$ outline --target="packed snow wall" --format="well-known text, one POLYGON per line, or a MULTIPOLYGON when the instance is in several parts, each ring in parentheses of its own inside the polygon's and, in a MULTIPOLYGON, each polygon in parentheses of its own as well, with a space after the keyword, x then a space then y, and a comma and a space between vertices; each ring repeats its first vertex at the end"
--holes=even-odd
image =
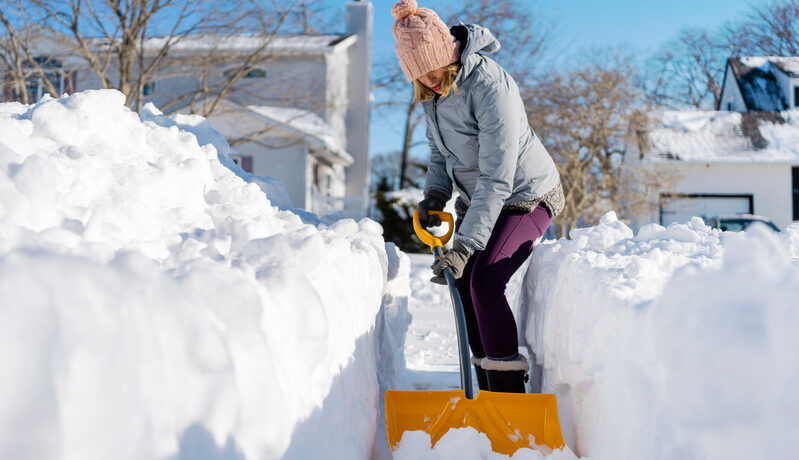
POLYGON ((525 339, 543 370, 543 391, 557 394, 564 437, 577 454, 594 459, 770 459, 795 457, 799 444, 797 417, 799 410, 799 358, 799 225, 794 225, 777 235, 763 226, 744 233, 724 233, 706 227, 699 218, 666 228, 652 223, 635 234, 610 212, 594 227, 571 231, 571 240, 548 241, 537 248, 524 282, 525 339))
POLYGON ((229 160, 227 143, 200 116, 165 116, 152 106, 143 107, 141 116, 125 107, 121 92, 88 91, 31 105, 0 104, 0 426, 0 458, 96 459, 281 458, 322 458, 335 451, 343 458, 368 458, 373 447, 379 412, 378 368, 389 380, 401 375, 404 363, 388 350, 401 349, 407 320, 408 258, 383 242, 381 227, 369 219, 322 222, 308 213, 292 212, 279 182, 247 175, 229 160))

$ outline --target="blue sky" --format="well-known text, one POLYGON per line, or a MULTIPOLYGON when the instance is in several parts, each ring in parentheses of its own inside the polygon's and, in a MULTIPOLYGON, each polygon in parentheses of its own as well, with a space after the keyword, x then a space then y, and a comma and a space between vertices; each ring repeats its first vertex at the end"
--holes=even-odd
MULTIPOLYGON (((741 18, 750 10, 749 4, 761 4, 763 1, 740 0, 547 0, 539 0, 537 3, 547 17, 557 18, 558 30, 555 45, 559 53, 566 55, 584 48, 625 45, 642 55, 649 54, 678 33, 682 28, 695 27, 714 29, 729 21, 741 18)), ((390 12, 393 0, 372 0, 375 14, 375 26, 373 44, 373 58, 375 62, 392 57, 394 44, 391 29, 393 22, 390 12)), ((369 150, 373 155, 399 149, 401 140, 401 124, 390 117, 372 116, 369 150)), ((437 10, 442 9, 452 1, 432 1, 418 0, 419 5, 437 10)))

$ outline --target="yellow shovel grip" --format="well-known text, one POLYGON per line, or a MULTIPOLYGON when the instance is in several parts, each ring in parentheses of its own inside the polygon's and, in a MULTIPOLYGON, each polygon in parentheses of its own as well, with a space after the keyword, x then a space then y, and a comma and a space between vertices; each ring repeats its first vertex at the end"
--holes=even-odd
POLYGON ((454 230, 454 223, 452 214, 441 211, 428 211, 428 214, 438 215, 442 221, 449 224, 449 230, 445 235, 437 237, 426 231, 419 221, 419 210, 414 210, 413 225, 416 235, 422 242, 431 247, 431 251, 436 247, 442 247, 449 241, 453 234, 454 230))

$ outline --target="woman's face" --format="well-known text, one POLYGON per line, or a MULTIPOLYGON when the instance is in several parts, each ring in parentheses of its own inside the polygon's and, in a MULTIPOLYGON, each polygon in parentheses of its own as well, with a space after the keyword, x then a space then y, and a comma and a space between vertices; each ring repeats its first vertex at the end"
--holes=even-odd
POLYGON ((423 76, 419 77, 419 81, 426 86, 435 92, 440 94, 441 89, 441 85, 445 77, 446 73, 446 67, 443 67, 436 70, 429 72, 423 76))

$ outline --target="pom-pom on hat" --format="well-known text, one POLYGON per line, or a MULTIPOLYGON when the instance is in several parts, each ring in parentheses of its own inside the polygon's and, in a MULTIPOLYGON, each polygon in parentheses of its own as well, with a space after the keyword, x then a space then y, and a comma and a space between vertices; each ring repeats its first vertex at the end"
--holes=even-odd
POLYGON ((396 43, 395 50, 404 74, 409 82, 415 80, 429 72, 446 66, 457 61, 459 57, 459 44, 452 35, 446 25, 433 10, 426 8, 418 8, 416 0, 400 0, 392 8, 392 15, 396 20, 392 30, 396 43))

